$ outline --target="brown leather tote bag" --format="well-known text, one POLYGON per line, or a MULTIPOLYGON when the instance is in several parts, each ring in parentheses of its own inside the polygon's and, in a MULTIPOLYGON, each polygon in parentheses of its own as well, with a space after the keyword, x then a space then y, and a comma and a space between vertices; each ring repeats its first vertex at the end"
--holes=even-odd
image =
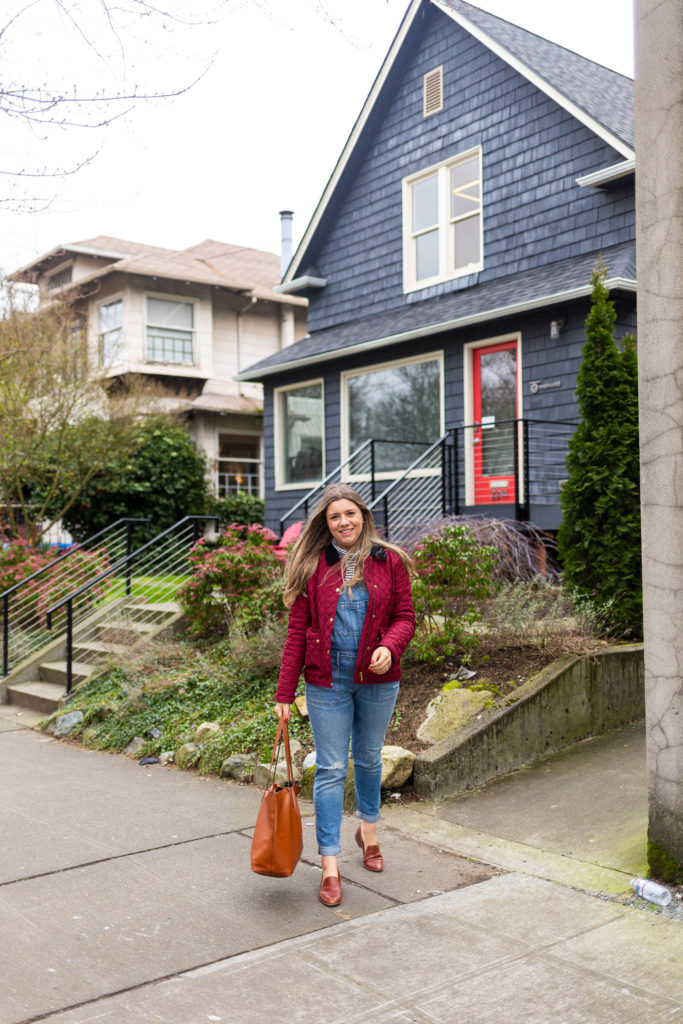
POLYGON ((267 782, 257 817, 251 848, 251 868, 256 873, 273 877, 287 877, 292 874, 302 854, 303 844, 301 817, 297 799, 301 787, 294 783, 287 722, 280 718, 274 744, 267 782), (288 781, 282 786, 275 785, 275 774, 283 738, 284 742, 288 781))

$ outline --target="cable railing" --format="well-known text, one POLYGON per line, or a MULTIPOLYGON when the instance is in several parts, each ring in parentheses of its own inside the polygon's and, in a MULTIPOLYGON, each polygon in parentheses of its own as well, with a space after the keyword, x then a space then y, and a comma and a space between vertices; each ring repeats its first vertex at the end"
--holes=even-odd
POLYGON ((302 497, 279 521, 281 536, 284 532, 287 521, 295 519, 297 512, 304 521, 308 518, 309 511, 320 497, 327 486, 333 483, 349 483, 368 504, 373 502, 386 483, 387 479, 403 471, 406 464, 419 455, 429 446, 428 442, 375 439, 369 439, 356 449, 348 458, 338 465, 325 478, 302 497))
POLYGON ((473 423, 450 429, 415 460, 370 503, 377 524, 386 538, 398 543, 408 543, 423 531, 424 525, 449 516, 480 513, 528 522, 554 506, 559 521, 560 492, 567 473, 565 465, 569 441, 577 425, 571 421, 550 421, 522 418, 506 421, 473 423))
POLYGON ((187 516, 98 575, 50 606, 46 612, 48 628, 55 623, 60 612, 64 615, 62 631, 65 639, 66 693, 71 691, 75 674, 86 676, 97 661, 151 632, 178 609, 175 599, 179 590, 192 576, 189 552, 203 533, 206 522, 212 521, 218 531, 220 523, 216 516, 196 515, 187 516), (106 584, 106 599, 77 622, 75 615, 80 600, 92 590, 106 584))
MULTIPOLYGON (((2 610, 2 675, 6 676, 12 668, 52 639, 45 620, 45 608, 60 595, 77 588, 92 579, 113 562, 118 562, 132 551, 135 527, 144 525, 149 533, 149 518, 123 517, 79 544, 74 544, 62 554, 4 591, 0 595, 2 610)), ((90 593, 82 604, 86 606, 97 597, 97 593, 90 593)), ((130 580, 124 580, 124 587, 130 586, 130 580)))

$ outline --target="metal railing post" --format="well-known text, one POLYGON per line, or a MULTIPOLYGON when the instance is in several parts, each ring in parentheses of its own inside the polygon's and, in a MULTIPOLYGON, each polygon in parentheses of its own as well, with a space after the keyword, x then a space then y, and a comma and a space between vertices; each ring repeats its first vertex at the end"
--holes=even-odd
POLYGON ((71 692, 73 676, 73 602, 71 598, 67 601, 67 624, 66 647, 66 671, 67 677, 66 692, 67 696, 71 692))
POLYGON ((529 421, 525 419, 522 421, 523 435, 523 469, 524 491, 524 518, 529 521, 530 515, 530 488, 529 457, 529 421))
POLYGON ((371 481, 371 500, 374 501, 376 496, 375 487, 375 440, 372 438, 370 448, 371 481))
POLYGON ((442 517, 445 517, 447 513, 447 457, 446 442, 444 438, 441 444, 441 495, 442 517))
POLYGON ((453 428, 453 483, 453 505, 454 515, 460 515, 459 486, 459 463, 458 442, 459 432, 457 428, 453 428))
POLYGON ((8 675, 9 669, 9 595, 5 594, 3 597, 3 676, 8 675))
POLYGON ((390 539, 389 526, 388 496, 385 494, 383 498, 383 505, 384 527, 386 541, 390 539))

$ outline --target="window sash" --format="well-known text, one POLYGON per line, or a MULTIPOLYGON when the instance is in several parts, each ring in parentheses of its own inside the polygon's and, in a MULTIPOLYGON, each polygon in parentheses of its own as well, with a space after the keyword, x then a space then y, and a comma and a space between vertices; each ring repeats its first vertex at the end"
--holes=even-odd
POLYGON ((482 198, 481 151, 475 149, 404 180, 405 199, 404 216, 404 287, 406 291, 415 290, 473 272, 482 267, 482 198), (438 211, 436 224, 430 223, 429 192, 424 186, 435 178, 438 211))
POLYGON ((278 450, 278 475, 277 486, 285 488, 309 486, 322 480, 324 464, 324 410, 322 381, 312 381, 276 391, 276 405, 278 450))

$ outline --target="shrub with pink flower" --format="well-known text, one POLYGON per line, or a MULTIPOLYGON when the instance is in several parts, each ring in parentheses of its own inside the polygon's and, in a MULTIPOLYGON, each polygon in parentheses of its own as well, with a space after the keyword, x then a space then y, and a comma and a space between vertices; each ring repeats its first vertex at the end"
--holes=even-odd
POLYGON ((191 630, 196 633, 226 632, 236 619, 248 631, 255 629, 268 617, 282 618, 285 610, 282 600, 283 578, 283 553, 274 546, 277 538, 273 532, 259 524, 252 524, 246 527, 232 523, 220 536, 217 543, 200 540, 189 555, 194 575, 179 593, 179 600, 191 630))

